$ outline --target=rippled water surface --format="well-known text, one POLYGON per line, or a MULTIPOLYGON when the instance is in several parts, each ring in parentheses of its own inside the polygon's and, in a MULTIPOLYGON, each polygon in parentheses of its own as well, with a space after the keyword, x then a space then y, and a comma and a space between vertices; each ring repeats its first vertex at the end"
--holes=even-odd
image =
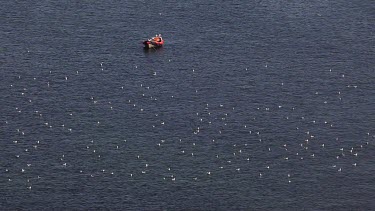
POLYGON ((370 210, 375 207, 372 197, 375 193, 375 104, 374 1, 359 1, 226 1, 201 1, 78 1, 7 1, 2 3, 1 14, 0 67, 2 71, 0 90, 1 97, 0 106, 0 209, 5 210, 23 209, 38 210, 93 210, 97 209, 128 210, 370 210), (163 35, 165 46, 160 49, 143 50, 141 41, 159 33, 163 35))

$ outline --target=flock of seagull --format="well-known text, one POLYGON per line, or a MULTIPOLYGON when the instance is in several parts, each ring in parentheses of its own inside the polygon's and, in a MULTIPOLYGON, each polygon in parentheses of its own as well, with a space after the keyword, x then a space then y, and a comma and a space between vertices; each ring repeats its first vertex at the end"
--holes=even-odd
MULTIPOLYGON (((6 97, 1 104, 8 109, 2 115, 1 127, 4 132, 1 142, 1 153, 3 158, 0 164, 1 182, 15 183, 30 190, 45 180, 52 180, 51 171, 57 171, 72 178, 81 177, 90 178, 120 175, 122 179, 136 181, 147 175, 151 175, 161 182, 195 182, 227 178, 234 174, 247 175, 249 179, 266 179, 276 169, 281 172, 280 179, 292 184, 299 164, 316 165, 315 159, 327 164, 323 168, 338 174, 361 165, 361 156, 366 153, 368 146, 374 144, 375 136, 369 130, 353 139, 339 134, 340 122, 333 122, 329 116, 314 117, 314 113, 303 115, 301 106, 289 104, 249 104, 247 109, 225 100, 220 103, 210 101, 209 96, 202 100, 199 87, 190 87, 191 100, 184 100, 178 91, 170 90, 166 93, 162 88, 163 84, 134 81, 133 86, 116 83, 109 85, 111 92, 108 96, 100 92, 102 84, 107 83, 104 78, 107 70, 105 62, 99 62, 95 71, 100 75, 96 90, 87 90, 78 88, 83 80, 92 80, 85 70, 68 73, 56 73, 51 70, 46 74, 33 77, 29 75, 14 75, 14 80, 7 82, 6 97), (62 92, 66 87, 76 87, 78 93, 62 92)), ((350 77, 328 69, 325 74, 335 74, 337 80, 346 80, 350 85, 343 85, 341 90, 332 95, 325 95, 318 91, 313 93, 323 106, 331 103, 344 104, 346 91, 352 89, 361 90, 359 86, 350 84, 350 77)), ((155 81, 166 76, 154 70, 148 76, 155 81)), ((192 67, 187 74, 199 77, 200 72, 192 67)), ((280 88, 289 85, 286 83, 279 83, 280 88)), ((139 70, 142 65, 136 65, 133 70, 139 70)))

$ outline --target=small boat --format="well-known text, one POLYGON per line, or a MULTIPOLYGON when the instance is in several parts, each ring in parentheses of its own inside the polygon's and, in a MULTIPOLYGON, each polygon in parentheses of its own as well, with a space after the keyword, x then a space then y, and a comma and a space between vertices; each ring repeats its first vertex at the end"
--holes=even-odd
POLYGON ((157 48, 162 47, 164 43, 164 41, 160 34, 153 37, 143 42, 145 48, 148 49, 155 48, 153 49, 157 48))

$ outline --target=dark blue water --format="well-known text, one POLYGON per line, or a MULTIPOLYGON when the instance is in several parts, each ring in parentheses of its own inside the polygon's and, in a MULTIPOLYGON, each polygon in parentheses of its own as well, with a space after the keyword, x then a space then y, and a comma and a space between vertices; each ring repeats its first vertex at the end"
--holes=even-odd
POLYGON ((214 1, 98 1, 94 2, 52 1, 7 1, 2 3, 1 12, 0 66, 1 70, 0 161, 0 210, 24 209, 37 210, 94 210, 99 209, 122 210, 371 210, 375 205, 373 198, 375 191, 375 66, 374 13, 375 5, 373 1, 214 1), (166 43, 162 49, 144 51, 141 44, 143 40, 161 32, 166 43))

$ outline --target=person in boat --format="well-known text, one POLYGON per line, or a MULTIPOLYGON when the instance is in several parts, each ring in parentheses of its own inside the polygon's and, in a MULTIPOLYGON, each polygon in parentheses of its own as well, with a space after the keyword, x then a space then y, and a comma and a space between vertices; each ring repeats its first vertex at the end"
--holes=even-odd
POLYGON ((158 42, 159 42, 163 41, 162 40, 161 34, 159 34, 158 36, 157 34, 158 42))
POLYGON ((152 38, 153 41, 158 42, 159 42, 160 38, 159 39, 158 35, 154 35, 156 36, 152 38))
POLYGON ((151 39, 155 42, 161 42, 162 38, 158 36, 154 37, 151 39))

